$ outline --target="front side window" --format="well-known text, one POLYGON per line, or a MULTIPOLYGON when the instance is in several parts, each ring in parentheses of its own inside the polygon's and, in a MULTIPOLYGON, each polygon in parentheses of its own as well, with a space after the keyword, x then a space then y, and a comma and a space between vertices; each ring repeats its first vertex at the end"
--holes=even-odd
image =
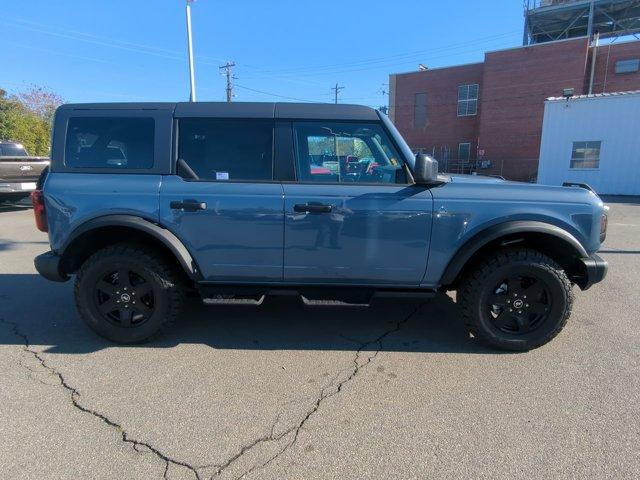
POLYGON ((572 155, 570 165, 570 169, 595 169, 599 168, 600 155, 601 145, 601 141, 581 141, 577 142, 573 142, 572 155))
POLYGON ((472 84, 470 85, 462 85, 458 87, 458 101, 457 116, 471 116, 477 114, 479 84, 472 84))
POLYGON ((71 117, 68 122, 65 147, 65 165, 74 168, 145 169, 152 168, 154 163, 154 140, 155 122, 153 118, 139 117, 71 117))
POLYGON ((305 123, 294 124, 296 146, 297 172, 298 179, 303 182, 344 183, 406 183, 407 179, 403 162, 397 150, 379 124, 343 123, 305 123))
POLYGON ((203 118, 187 118, 179 120, 178 147, 178 158, 180 163, 185 162, 198 179, 210 181, 268 181, 273 179, 273 120, 246 120, 203 118))

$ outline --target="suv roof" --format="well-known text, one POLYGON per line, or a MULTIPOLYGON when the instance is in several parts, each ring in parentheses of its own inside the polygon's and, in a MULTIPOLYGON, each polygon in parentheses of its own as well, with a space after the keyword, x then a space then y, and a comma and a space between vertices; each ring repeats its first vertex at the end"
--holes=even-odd
POLYGON ((300 103, 224 102, 188 102, 166 103, 146 103, 102 103, 68 104, 61 106, 58 110, 172 110, 175 117, 221 117, 230 118, 270 118, 293 119, 373 120, 379 120, 378 112, 373 108, 359 105, 314 103, 300 103))

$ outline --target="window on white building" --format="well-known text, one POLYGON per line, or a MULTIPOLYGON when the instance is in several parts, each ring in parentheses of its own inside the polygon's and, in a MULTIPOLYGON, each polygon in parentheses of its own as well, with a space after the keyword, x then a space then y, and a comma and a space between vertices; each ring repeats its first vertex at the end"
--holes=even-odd
POLYGON ((477 84, 472 84, 468 85, 462 85, 458 87, 458 101, 457 116, 471 116, 477 114, 479 85, 477 84))
POLYGON ((572 155, 570 165, 570 169, 595 169, 599 168, 601 141, 580 141, 576 142, 573 142, 572 155))

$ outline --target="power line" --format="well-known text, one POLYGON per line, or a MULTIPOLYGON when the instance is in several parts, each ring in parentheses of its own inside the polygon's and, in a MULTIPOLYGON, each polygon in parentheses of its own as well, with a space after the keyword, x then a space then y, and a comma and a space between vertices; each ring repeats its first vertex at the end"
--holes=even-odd
POLYGON ((237 84, 234 85, 237 87, 246 90, 261 94, 290 100, 294 100, 303 102, 308 103, 327 103, 325 102, 318 102, 315 100, 304 99, 295 97, 287 96, 265 91, 252 88, 237 84))
POLYGON ((219 69, 225 71, 226 79, 226 97, 228 103, 232 102, 233 96, 233 85, 232 80, 237 78, 233 76, 232 69, 236 64, 232 62, 227 61, 225 65, 219 67, 219 69))

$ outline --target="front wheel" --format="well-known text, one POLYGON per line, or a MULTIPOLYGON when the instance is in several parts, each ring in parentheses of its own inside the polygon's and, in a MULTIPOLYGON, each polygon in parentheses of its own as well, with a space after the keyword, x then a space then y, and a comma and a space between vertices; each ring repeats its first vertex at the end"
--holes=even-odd
POLYGON ((174 322, 178 315, 183 300, 183 290, 179 282, 179 277, 163 256, 144 246, 129 244, 118 244, 98 251, 83 264, 76 277, 75 286, 76 305, 82 318, 98 334, 112 341, 120 343, 137 343, 145 341, 174 322))
POLYGON ((458 294, 464 320, 471 334, 476 338, 492 347, 508 350, 525 351, 542 346, 555 337, 564 327, 570 315, 573 301, 572 285, 563 269, 554 261, 540 252, 526 248, 513 248, 496 252, 486 257, 461 283, 458 294))

